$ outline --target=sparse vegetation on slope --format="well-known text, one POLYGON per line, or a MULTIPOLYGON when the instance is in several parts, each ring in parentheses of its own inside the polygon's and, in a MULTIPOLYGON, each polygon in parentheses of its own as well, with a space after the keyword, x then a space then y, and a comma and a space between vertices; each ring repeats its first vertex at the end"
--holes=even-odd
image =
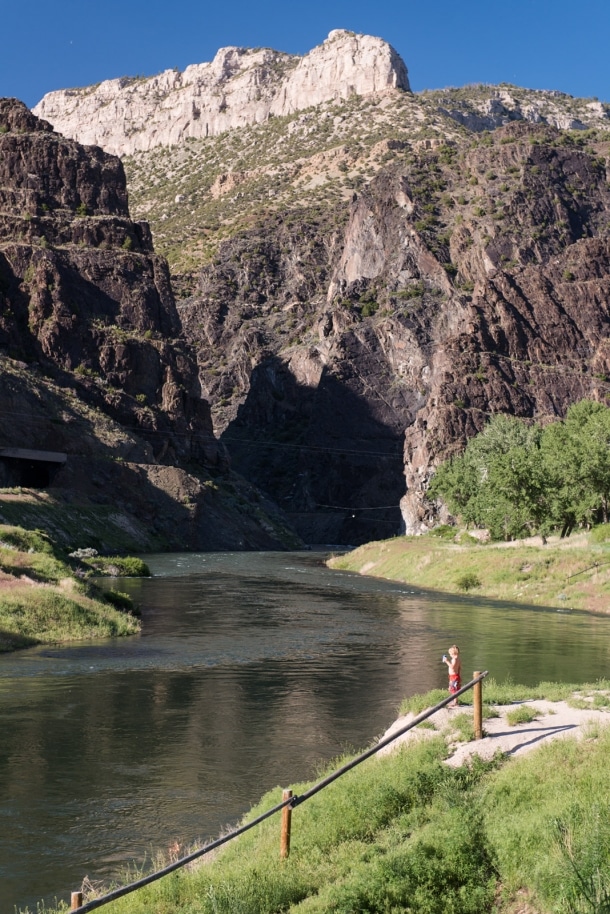
POLYGON ((534 91, 512 86, 471 86, 413 94, 395 90, 376 96, 356 96, 337 102, 329 102, 283 117, 273 117, 264 123, 231 130, 206 139, 191 139, 172 147, 160 147, 125 158, 132 215, 150 221, 157 250, 166 255, 175 274, 191 273, 210 261, 222 241, 257 222, 266 214, 297 212, 303 207, 317 207, 321 214, 334 209, 339 220, 347 202, 383 169, 400 162, 412 151, 450 146, 477 132, 527 117, 535 110, 542 121, 564 128, 598 127, 603 132, 610 107, 591 99, 578 99, 559 93, 534 91))

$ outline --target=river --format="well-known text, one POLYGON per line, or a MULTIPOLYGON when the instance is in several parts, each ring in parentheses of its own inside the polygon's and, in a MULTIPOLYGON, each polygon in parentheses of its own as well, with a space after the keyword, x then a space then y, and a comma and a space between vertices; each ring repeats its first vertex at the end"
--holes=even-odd
POLYGON ((409 586, 326 569, 321 553, 172 554, 147 557, 154 577, 112 582, 142 604, 143 634, 131 638, 37 648, 0 656, 0 914, 68 898, 86 876, 94 882, 116 877, 125 865, 182 841, 190 846, 207 839, 238 819, 269 787, 291 785, 318 772, 320 764, 350 748, 366 747, 393 720, 402 697, 446 685, 446 668, 439 659, 453 641, 460 645, 464 672, 488 669, 493 677, 531 684, 544 680, 589 682, 607 674, 610 619, 581 613, 510 605, 422 592, 409 586))

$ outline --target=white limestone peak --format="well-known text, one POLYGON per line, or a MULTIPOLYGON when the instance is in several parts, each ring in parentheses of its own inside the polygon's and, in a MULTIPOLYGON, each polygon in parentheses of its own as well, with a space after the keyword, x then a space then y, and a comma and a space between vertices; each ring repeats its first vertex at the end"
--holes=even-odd
POLYGON ((301 57, 266 48, 250 49, 231 46, 219 49, 212 61, 188 66, 184 71, 167 70, 155 76, 112 79, 89 87, 48 92, 32 111, 51 123, 57 131, 84 144, 95 144, 112 153, 126 155, 160 145, 174 145, 189 137, 216 135, 230 129, 263 122, 271 116, 283 116, 327 101, 394 90, 410 91, 406 66, 396 51, 383 39, 334 28, 321 45, 301 57))

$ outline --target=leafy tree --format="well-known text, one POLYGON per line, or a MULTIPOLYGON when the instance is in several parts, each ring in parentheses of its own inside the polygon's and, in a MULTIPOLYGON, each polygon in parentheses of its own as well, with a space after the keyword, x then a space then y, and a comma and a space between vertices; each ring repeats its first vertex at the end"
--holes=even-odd
POLYGON ((465 523, 487 527, 494 539, 508 539, 517 536, 525 530, 529 532, 539 525, 548 512, 544 481, 544 472, 540 459, 539 445, 541 429, 515 417, 499 414, 492 418, 483 431, 469 442, 463 454, 455 457, 438 467, 429 489, 429 497, 444 499, 452 512, 461 515, 465 523))
POLYGON ((494 539, 510 539, 520 535, 538 532, 545 536, 554 528, 567 536, 576 526, 600 522, 607 523, 610 516, 610 409, 601 403, 585 400, 570 407, 565 419, 542 428, 514 417, 499 415, 493 417, 483 431, 469 442, 462 454, 439 466, 429 488, 429 497, 443 499, 453 513, 460 514, 465 523, 489 528, 494 539))
POLYGON ((541 446, 545 461, 555 480, 553 496, 553 519, 566 535, 577 525, 599 522, 607 523, 610 511, 610 409, 600 403, 584 400, 569 408, 565 420, 551 425, 544 429, 541 446))

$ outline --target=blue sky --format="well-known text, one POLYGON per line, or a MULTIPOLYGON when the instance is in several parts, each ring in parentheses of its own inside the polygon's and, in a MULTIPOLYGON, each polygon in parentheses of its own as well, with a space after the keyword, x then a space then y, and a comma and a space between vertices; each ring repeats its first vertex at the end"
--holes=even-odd
POLYGON ((383 37, 397 49, 407 64, 413 90, 479 82, 508 82, 527 87, 557 89, 575 95, 610 101, 610 0, 582 0, 578 3, 556 0, 515 0, 500 3, 495 0, 401 0, 308 0, 299 4, 284 0, 198 0, 0 0, 0 96, 16 96, 32 107, 48 90, 89 84, 124 75, 151 75, 170 68, 211 60, 218 48, 226 45, 267 46, 301 55, 322 41, 332 28, 345 28, 383 37))

